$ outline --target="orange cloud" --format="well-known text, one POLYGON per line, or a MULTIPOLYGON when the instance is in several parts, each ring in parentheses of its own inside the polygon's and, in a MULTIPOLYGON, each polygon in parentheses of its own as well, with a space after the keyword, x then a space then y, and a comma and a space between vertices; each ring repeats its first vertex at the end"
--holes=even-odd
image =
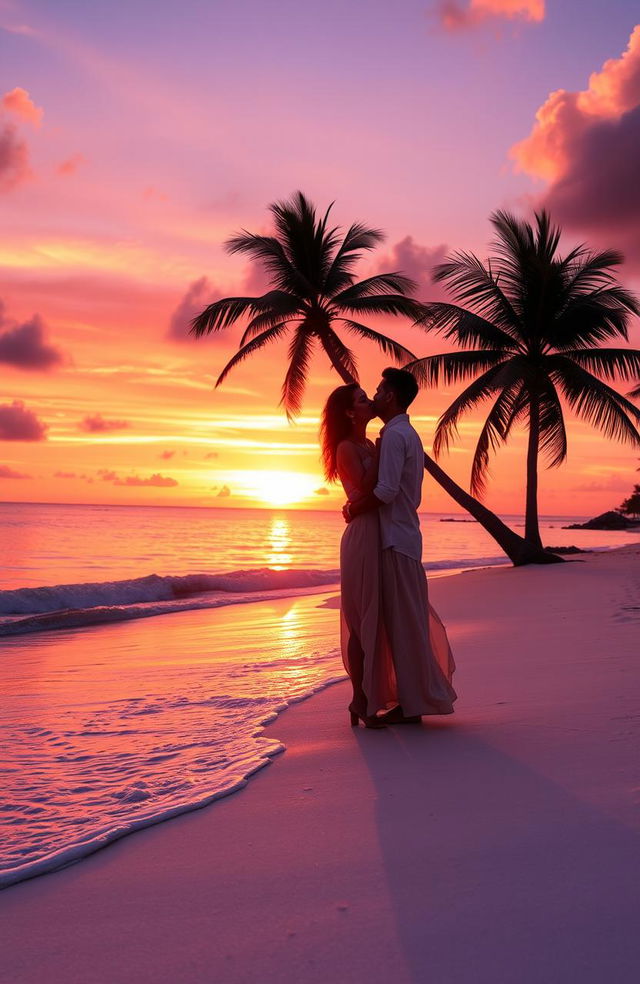
POLYGON ((626 51, 617 59, 607 60, 599 72, 594 72, 590 77, 587 89, 579 92, 571 92, 562 89, 552 92, 536 114, 536 121, 530 135, 511 149, 510 154, 517 168, 533 176, 556 181, 570 166, 576 146, 588 131, 600 122, 618 120, 623 114, 632 110, 640 104, 640 24, 632 32, 626 51))
POLYGON ((36 106, 26 90, 17 86, 16 88, 4 94, 0 103, 2 109, 17 116, 24 121, 32 123, 36 128, 41 125, 44 112, 42 108, 36 106))
POLYGON ((56 169, 56 173, 61 176, 66 177, 70 176, 76 173, 80 166, 86 162, 85 156, 81 153, 77 152, 66 159, 59 164, 56 169))
POLYGON ((545 16, 545 0, 471 0, 466 7, 455 0, 447 0, 438 6, 438 16, 443 26, 448 30, 452 31, 463 30, 477 25, 491 19, 519 19, 534 22, 541 22, 545 16))
POLYGON ((607 60, 600 71, 592 73, 587 89, 579 92, 560 90, 552 93, 536 114, 536 121, 530 135, 512 148, 510 153, 517 169, 549 182, 540 203, 549 209, 558 220, 571 227, 588 233, 604 244, 621 248, 630 259, 640 263, 640 245, 636 234, 640 218, 640 183, 637 178, 640 149, 640 24, 631 35, 627 49, 619 58, 607 60))
POLYGON ((125 429, 130 426, 128 421, 115 419, 110 420, 104 419, 100 413, 85 416, 78 426, 82 430, 89 433, 99 433, 117 430, 125 429))

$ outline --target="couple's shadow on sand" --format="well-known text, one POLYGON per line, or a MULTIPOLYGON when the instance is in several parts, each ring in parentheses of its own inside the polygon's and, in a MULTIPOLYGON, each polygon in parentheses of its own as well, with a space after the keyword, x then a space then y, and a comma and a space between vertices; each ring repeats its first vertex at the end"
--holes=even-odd
POLYGON ((580 799, 531 765, 480 738, 471 725, 440 718, 425 718, 422 725, 402 725, 376 732, 359 729, 354 735, 376 791, 375 817, 386 884, 379 889, 390 897, 407 966, 398 979, 435 984, 557 984, 600 984, 604 981, 629 982, 636 979, 640 950, 637 926, 640 838, 635 830, 580 799))

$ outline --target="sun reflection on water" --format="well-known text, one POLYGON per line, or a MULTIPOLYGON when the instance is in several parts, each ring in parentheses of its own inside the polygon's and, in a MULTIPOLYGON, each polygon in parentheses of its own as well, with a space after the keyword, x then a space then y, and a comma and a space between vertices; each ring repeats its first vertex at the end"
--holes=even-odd
POLYGON ((267 558, 268 566, 275 570, 283 570, 291 565, 293 557, 291 550, 291 529, 288 520, 282 517, 273 517, 268 534, 267 548, 268 552, 267 558))

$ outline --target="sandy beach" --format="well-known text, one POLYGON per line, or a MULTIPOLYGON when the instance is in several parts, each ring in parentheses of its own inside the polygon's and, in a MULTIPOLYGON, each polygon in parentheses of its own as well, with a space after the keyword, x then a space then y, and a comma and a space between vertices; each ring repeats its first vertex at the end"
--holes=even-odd
MULTIPOLYGON (((315 982, 469 984, 636 982, 640 960, 637 914, 640 897, 640 670, 640 546, 585 556, 558 567, 484 570, 431 581, 431 598, 448 627, 458 666, 455 682, 460 696, 454 716, 378 732, 348 727, 348 686, 342 682, 287 710, 264 732, 287 748, 239 792, 205 808, 128 837, 69 868, 9 888, 0 895, 3 943, 0 979, 8 984, 124 984, 128 982, 315 982)), ((322 607, 309 609, 306 632, 318 648, 335 646, 338 626, 326 614, 332 599, 318 596, 322 607)), ((192 625, 216 634, 216 612, 191 612, 192 625)))

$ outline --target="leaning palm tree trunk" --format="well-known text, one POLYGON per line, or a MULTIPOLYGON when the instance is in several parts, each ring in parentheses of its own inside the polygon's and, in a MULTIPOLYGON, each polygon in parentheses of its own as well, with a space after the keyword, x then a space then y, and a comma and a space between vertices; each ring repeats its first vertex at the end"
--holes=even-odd
POLYGON ((563 558, 522 537, 509 528, 499 517, 461 487, 425 452, 424 461, 425 469, 456 502, 479 522, 496 541, 515 566, 530 564, 543 564, 563 562, 563 558))

